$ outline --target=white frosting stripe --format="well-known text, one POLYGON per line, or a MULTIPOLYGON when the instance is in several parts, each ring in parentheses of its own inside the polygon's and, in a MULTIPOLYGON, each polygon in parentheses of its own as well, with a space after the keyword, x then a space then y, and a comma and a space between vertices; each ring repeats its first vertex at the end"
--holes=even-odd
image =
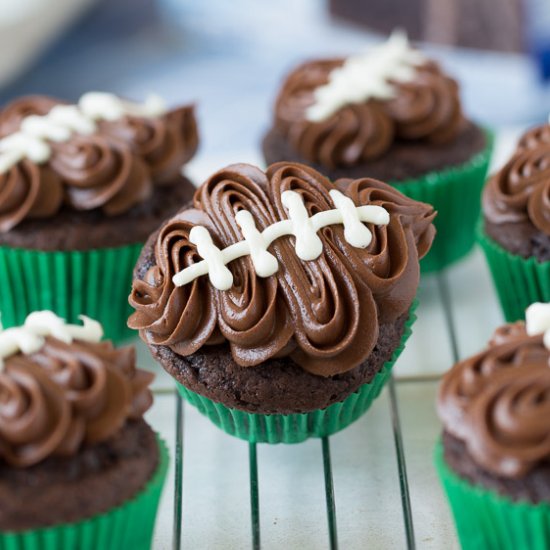
POLYGON ((401 32, 394 32, 386 42, 370 50, 366 53, 347 58, 343 65, 330 72, 328 83, 313 90, 315 101, 306 111, 306 118, 313 122, 324 120, 343 107, 348 104, 365 102, 371 98, 385 100, 393 98, 396 91, 390 81, 407 82, 414 78, 417 66, 422 64, 427 60, 420 52, 411 48, 406 35, 401 32))
POLYGON ((526 311, 526 331, 529 336, 544 333, 543 340, 544 344, 550 351, 550 303, 539 303, 534 303, 529 306, 526 311))
POLYGON ((278 265, 277 260, 267 249, 271 243, 265 237, 256 227, 252 213, 241 209, 236 215, 236 220, 240 227, 250 252, 249 251, 256 273, 261 277, 268 277, 274 274, 278 269, 278 265))
POLYGON ((174 275, 172 280, 175 286, 183 286, 208 273, 211 284, 219 290, 227 290, 233 285, 233 277, 226 265, 237 258, 250 255, 257 276, 266 277, 273 275, 278 269, 277 259, 266 249, 279 237, 291 235, 295 236, 296 255, 304 261, 313 260, 319 257, 323 250, 322 242, 317 233, 321 228, 331 225, 344 224, 344 236, 347 242, 356 248, 364 248, 370 244, 372 237, 370 230, 364 224, 387 225, 389 221, 389 214, 383 207, 372 205, 355 206, 352 200, 336 190, 331 190, 330 195, 336 208, 309 216, 301 195, 294 191, 284 191, 281 196, 282 203, 287 208, 289 219, 277 222, 269 226, 261 232, 258 231, 251 213, 243 210, 236 213, 236 220, 243 232, 244 240, 233 244, 222 250, 215 246, 207 229, 197 225, 190 230, 189 240, 197 246, 197 251, 204 260, 191 265, 174 275))
POLYGON ((363 248, 367 247, 370 243, 372 239, 372 235, 366 226, 361 223, 359 212, 352 200, 338 192, 333 190, 330 195, 336 207, 341 214, 344 227, 344 232, 346 240, 354 247, 363 248))
POLYGON ((50 336, 69 344, 74 340, 80 340, 88 342, 99 342, 104 334, 101 324, 83 315, 78 317, 83 321, 83 325, 75 325, 66 323, 66 321, 50 311, 38 311, 30 314, 22 326, 0 330, 0 366, 2 366, 5 358, 18 353, 31 354, 41 349, 45 342, 45 337, 50 336))
POLYGON ((321 255, 323 248, 322 242, 317 233, 300 194, 293 191, 284 191, 281 196, 282 203, 287 209, 289 218, 292 224, 291 234, 296 238, 295 246, 297 256, 304 261, 313 260, 321 255))
POLYGON ((148 96, 143 104, 131 102, 122 99, 113 94, 101 92, 88 92, 81 97, 78 103, 78 107, 83 115, 93 120, 116 120, 127 115, 142 117, 155 117, 160 116, 166 112, 166 106, 164 100, 158 96, 154 95, 148 96))
POLYGON ((50 112, 43 116, 33 115, 24 118, 18 132, 11 134, 0 140, 0 174, 6 172, 23 159, 27 158, 33 162, 39 164, 47 162, 51 155, 51 148, 48 141, 60 142, 68 141, 73 133, 87 135, 97 131, 96 120, 116 120, 128 115, 147 117, 154 117, 162 115, 167 111, 163 100, 157 96, 151 96, 146 99, 145 103, 139 104, 126 101, 112 94, 99 92, 89 92, 80 98, 78 105, 58 105, 52 108, 50 112))
POLYGON ((231 273, 226 266, 221 250, 215 246, 208 230, 202 226, 196 226, 191 229, 189 237, 190 241, 197 246, 197 250, 200 256, 204 258, 208 266, 208 272, 209 278, 213 286, 224 289, 231 286, 233 278, 231 273))

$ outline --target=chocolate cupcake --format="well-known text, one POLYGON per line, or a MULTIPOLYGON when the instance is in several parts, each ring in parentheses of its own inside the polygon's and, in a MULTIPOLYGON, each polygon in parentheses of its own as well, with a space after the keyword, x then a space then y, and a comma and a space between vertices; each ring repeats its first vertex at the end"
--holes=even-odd
POLYGON ((150 237, 137 264, 130 302, 135 311, 128 322, 148 345, 154 357, 174 377, 183 396, 227 432, 253 442, 297 442, 313 436, 324 436, 344 428, 365 412, 391 374, 391 369, 410 332, 419 274, 419 259, 428 252, 434 235, 432 206, 413 201, 382 182, 368 179, 330 181, 311 168, 296 163, 277 163, 265 171, 240 163, 218 171, 198 189, 193 204, 185 207, 150 237))
POLYGON ((526 132, 519 141, 516 151, 502 169, 490 178, 483 193, 483 218, 478 229, 478 239, 485 253, 506 320, 510 322, 523 318, 526 307, 533 302, 550 300, 550 124, 545 124, 526 132))
POLYGON ((438 411, 443 423, 443 438, 436 451, 436 464, 453 511, 462 548, 516 548, 543 549, 550 547, 550 304, 537 303, 528 308, 526 323, 518 322, 499 328, 484 351, 455 365, 444 377, 438 397, 438 411))
POLYGON ((273 125, 264 138, 263 149, 266 162, 291 161, 303 162, 326 174, 330 179, 371 177, 392 183, 407 196, 433 205, 439 213, 435 224, 439 233, 431 251, 421 264, 424 272, 439 270, 465 255, 474 244, 474 229, 479 211, 479 199, 492 148, 492 137, 488 132, 467 119, 463 114, 457 83, 441 70, 438 64, 419 51, 410 47, 405 36, 395 32, 387 42, 365 53, 346 58, 320 59, 304 63, 291 72, 284 81, 275 104, 273 125))
POLYGON ((167 469, 167 450, 142 417, 153 401, 148 387, 153 377, 151 373, 136 369, 134 349, 130 347, 116 349, 109 341, 101 341, 102 326, 83 315, 83 326, 68 324, 49 310, 29 314, 23 326, 0 331, 0 502, 0 548, 49 549, 59 550, 79 548, 150 548, 157 507, 167 469))
POLYGON ((107 93, 88 93, 74 106, 43 96, 31 96, 15 100, 0 112, 0 304, 3 326, 21 325, 29 312, 42 309, 52 310, 74 323, 82 312, 101 321, 108 336, 117 340, 130 335, 125 322, 129 313, 126 299, 131 283, 131 274, 140 250, 148 235, 193 195, 194 187, 181 172, 183 165, 193 156, 198 144, 197 128, 192 105, 168 111, 159 98, 151 97, 143 104, 134 104, 107 93))

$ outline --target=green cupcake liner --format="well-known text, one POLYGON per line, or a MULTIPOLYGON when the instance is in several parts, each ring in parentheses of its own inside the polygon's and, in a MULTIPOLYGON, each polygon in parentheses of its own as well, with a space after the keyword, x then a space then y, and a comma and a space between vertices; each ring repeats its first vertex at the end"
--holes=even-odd
POLYGON ((550 302, 550 261, 540 262, 535 258, 525 258, 508 252, 485 233, 483 226, 483 220, 480 220, 477 227, 477 240, 484 252, 506 321, 513 322, 525 318, 525 309, 534 302, 550 302))
POLYGON ((406 342, 412 331, 411 327, 416 317, 414 313, 417 306, 416 300, 411 307, 401 340, 392 356, 370 382, 365 384, 341 402, 335 403, 325 409, 299 414, 263 414, 251 413, 228 407, 194 392, 178 383, 177 387, 182 397, 206 416, 217 426, 227 433, 250 442, 263 443, 298 443, 313 437, 324 437, 335 433, 347 427, 366 412, 391 376, 392 367, 404 348, 406 342))
POLYGON ((20 532, 0 532, 0 550, 119 550, 123 549, 148 550, 151 545, 157 510, 168 468, 169 459, 166 444, 157 436, 159 451, 159 464, 152 478, 134 498, 107 512, 79 522, 20 532))
POLYGON ((453 472, 444 460, 443 446, 440 440, 435 449, 435 463, 439 476, 448 498, 453 514, 460 542, 463 549, 504 550, 548 550, 550 546, 550 503, 536 504, 525 502, 515 502, 490 490, 469 483, 453 472))
POLYGON ((143 245, 138 243, 120 247, 85 251, 42 251, 0 247, 0 311, 3 328, 22 324, 29 313, 38 310, 51 310, 71 323, 77 323, 79 315, 84 314, 102 323, 107 338, 118 342, 136 333, 127 327, 127 320, 132 311, 128 303, 134 267, 143 245))
POLYGON ((437 233, 430 252, 421 261, 421 270, 423 274, 439 271, 465 256, 473 247, 475 240, 475 226, 480 214, 482 189, 486 178, 493 148, 493 134, 485 129, 486 143, 485 149, 461 165, 436 172, 432 172, 420 178, 391 183, 401 192, 412 199, 433 205, 438 213, 434 221, 437 233))

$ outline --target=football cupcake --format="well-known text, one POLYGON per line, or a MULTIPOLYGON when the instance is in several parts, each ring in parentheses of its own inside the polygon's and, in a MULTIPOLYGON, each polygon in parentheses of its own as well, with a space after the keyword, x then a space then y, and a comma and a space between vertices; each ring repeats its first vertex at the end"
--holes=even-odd
POLYGON ((148 345, 153 355, 176 380, 184 397, 225 431, 253 442, 298 442, 313 436, 325 436, 344 428, 365 412, 391 374, 391 369, 410 332, 416 292, 420 274, 419 259, 428 252, 435 232, 432 222, 435 214, 431 206, 411 200, 381 181, 366 179, 330 181, 311 168, 295 163, 277 163, 265 171, 242 163, 219 170, 198 189, 193 204, 183 208, 150 237, 137 264, 130 302, 135 311, 128 322, 148 345))
POLYGON ((506 320, 510 322, 523 318, 525 309, 529 304, 539 301, 545 302, 550 301, 550 124, 545 124, 527 131, 522 137, 513 155, 501 170, 490 178, 483 193, 483 216, 478 229, 478 239, 485 253, 506 320))
POLYGON ((127 548, 150 548, 157 507, 167 469, 167 450, 142 417, 153 401, 149 387, 153 374, 136 369, 133 347, 116 348, 108 341, 101 341, 102 329, 100 324, 83 316, 83 325, 71 325, 47 310, 30 314, 23 325, 0 332, 0 502, 0 549, 70 550, 78 548, 118 549, 127 548))
POLYGON ((73 323, 82 312, 101 321, 109 338, 120 339, 129 335, 126 322, 129 312, 126 300, 131 284, 132 270, 146 237, 193 195, 194 187, 181 172, 182 167, 194 154, 198 141, 196 124, 192 105, 168 111, 159 98, 152 97, 142 104, 132 103, 107 93, 87 93, 74 106, 43 96, 31 96, 16 100, 0 111, 0 306, 3 326, 20 325, 31 310, 50 309, 73 323))
POLYGON ((492 137, 487 131, 467 119, 463 113, 457 83, 442 70, 437 63, 411 47, 404 34, 394 33, 388 41, 365 53, 343 58, 314 60, 304 63, 291 72, 283 83, 275 104, 273 124, 262 142, 266 162, 296 161, 305 163, 317 169, 332 179, 373 177, 391 183, 407 196, 433 205, 440 214, 435 221, 438 233, 430 254, 422 262, 423 272, 439 270, 465 255, 474 244, 474 229, 479 211, 479 200, 492 149, 492 137))
POLYGON ((438 397, 438 409, 443 425, 443 438, 436 451, 436 464, 453 512, 462 548, 506 548, 545 549, 550 547, 550 304, 537 303, 528 308, 525 321, 507 325, 497 330, 487 348, 480 353, 455 365, 444 377, 438 397))

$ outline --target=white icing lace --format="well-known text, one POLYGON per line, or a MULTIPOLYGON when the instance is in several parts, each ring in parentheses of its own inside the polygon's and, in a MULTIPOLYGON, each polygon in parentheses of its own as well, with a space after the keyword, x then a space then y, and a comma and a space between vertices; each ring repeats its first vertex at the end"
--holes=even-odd
POLYGON ((44 345, 46 336, 51 336, 66 343, 71 343, 74 339, 89 342, 99 342, 104 334, 100 323, 83 315, 78 317, 83 321, 83 325, 75 325, 66 323, 66 321, 50 311, 37 311, 28 315, 22 326, 0 330, 0 366, 3 366, 3 359, 21 352, 25 354, 31 354, 41 349, 44 345))
POLYGON ((208 274, 211 284, 219 290, 228 290, 233 285, 233 277, 226 265, 237 258, 250 255, 256 274, 261 277, 269 277, 278 270, 278 261, 267 249, 279 237, 291 235, 295 237, 295 247, 297 256, 304 261, 313 260, 319 257, 323 250, 323 244, 317 233, 321 228, 336 224, 344 224, 344 236, 347 242, 356 248, 366 248, 372 240, 372 234, 364 222, 372 223, 376 225, 387 225, 389 221, 389 213, 381 206, 370 205, 356 206, 350 198, 335 190, 331 190, 330 195, 336 209, 316 213, 310 218, 300 194, 291 190, 282 193, 281 200, 287 210, 289 218, 272 224, 261 232, 257 229, 252 214, 245 210, 237 212, 236 219, 245 239, 220 250, 213 242, 209 232, 204 226, 196 226, 191 229, 189 236, 190 242, 196 245, 198 254, 204 259, 187 267, 173 276, 173 283, 177 286, 183 286, 204 275, 208 274))
POLYGON ((394 31, 386 42, 369 50, 368 52, 347 58, 343 65, 330 72, 328 83, 315 89, 314 94, 315 102, 306 110, 306 118, 313 122, 324 120, 346 105, 354 103, 362 103, 372 98, 386 100, 394 97, 394 87, 389 81, 405 82, 410 81, 414 78, 417 66, 425 63, 426 59, 421 52, 410 47, 406 34, 400 31, 394 31))
POLYGON ((68 141, 73 133, 88 135, 97 130, 96 120, 103 120, 113 121, 128 115, 147 117, 154 117, 162 115, 167 111, 164 101, 156 95, 149 96, 143 104, 139 104, 126 101, 110 93, 96 92, 89 92, 82 96, 77 105, 56 105, 45 116, 33 115, 24 118, 18 131, 5 137, 0 140, 0 174, 8 171, 20 161, 27 158, 38 165, 47 162, 51 155, 51 147, 48 141, 59 142, 68 141))

